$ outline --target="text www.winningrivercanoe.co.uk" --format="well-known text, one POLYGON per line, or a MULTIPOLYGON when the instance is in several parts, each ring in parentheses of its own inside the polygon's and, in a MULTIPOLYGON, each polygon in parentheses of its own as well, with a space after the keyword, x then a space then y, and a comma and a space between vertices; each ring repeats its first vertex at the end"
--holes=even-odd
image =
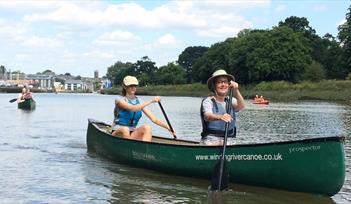
MULTIPOLYGON (((283 160, 283 158, 281 154, 279 153, 274 155, 268 154, 260 155, 262 154, 238 154, 240 155, 231 154, 225 155, 226 160, 229 162, 233 160, 250 160, 250 161, 254 160, 261 161, 259 160, 266 161, 276 161, 283 160)), ((219 160, 221 156, 222 155, 214 154, 212 155, 195 155, 195 159, 198 160, 219 160)))

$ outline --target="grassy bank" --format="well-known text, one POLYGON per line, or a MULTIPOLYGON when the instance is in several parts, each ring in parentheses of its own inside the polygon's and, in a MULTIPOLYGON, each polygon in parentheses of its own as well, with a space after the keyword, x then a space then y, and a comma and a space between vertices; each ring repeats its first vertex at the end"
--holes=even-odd
MULTIPOLYGON (((265 82, 255 85, 240 86, 241 92, 246 99, 250 99, 257 95, 262 95, 266 98, 277 101, 316 100, 337 101, 351 103, 351 80, 340 81, 332 80, 325 80, 317 83, 305 82, 294 84, 285 81, 271 82, 265 82)), ((197 84, 152 86, 142 87, 138 87, 138 94, 143 95, 179 96, 195 96, 202 97, 210 94, 205 84, 199 84, 197 84)), ((106 94, 119 94, 121 90, 121 86, 106 90, 106 94)))

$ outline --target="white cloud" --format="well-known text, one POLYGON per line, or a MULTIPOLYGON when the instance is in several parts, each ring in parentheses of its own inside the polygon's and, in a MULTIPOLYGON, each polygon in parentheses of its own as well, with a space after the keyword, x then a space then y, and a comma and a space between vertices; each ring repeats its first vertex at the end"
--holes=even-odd
POLYGON ((276 12, 281 12, 287 10, 287 6, 285 5, 278 5, 275 9, 276 12))
POLYGON ((84 53, 83 52, 83 56, 84 56, 88 58, 103 59, 113 59, 114 57, 114 55, 110 53, 98 51, 99 50, 95 50, 93 51, 88 52, 84 53))
POLYGON ((173 45, 177 44, 177 41, 175 37, 171 34, 167 34, 162 36, 156 41, 160 44, 165 45, 173 45))
POLYGON ((137 36, 130 32, 124 31, 116 31, 109 33, 105 33, 103 34, 94 41, 93 43, 99 45, 123 45, 140 43, 142 42, 141 38, 137 36))
POLYGON ((245 28, 252 28, 252 22, 241 14, 242 11, 258 8, 267 8, 272 3, 268 0, 252 1, 218 0, 202 1, 168 1, 157 7, 148 9, 137 3, 121 3, 117 1, 112 3, 105 1, 49 1, 45 0, 25 1, 0 1, 0 13, 9 13, 10 18, 3 14, 0 19, 0 43, 5 44, 10 53, 0 49, 0 55, 3 56, 8 53, 19 55, 17 59, 9 58, 9 64, 19 63, 26 67, 30 65, 29 61, 38 62, 38 64, 33 63, 32 67, 53 66, 62 70, 72 69, 83 70, 89 67, 95 68, 99 66, 104 68, 117 60, 134 62, 144 56, 148 56, 160 66, 176 59, 182 50, 195 38, 206 43, 235 36, 241 30, 245 28))
POLYGON ((35 12, 46 11, 54 9, 58 6, 64 3, 64 1, 56 1, 38 0, 34 1, 18 0, 14 0, 10 1, 0 1, 0 10, 3 10, 20 13, 25 12, 31 13, 29 12, 35 12))
POLYGON ((106 5, 101 2, 94 7, 89 7, 83 3, 83 6, 68 2, 58 5, 57 9, 52 12, 43 12, 30 14, 25 16, 24 20, 28 22, 48 22, 60 24, 65 24, 66 26, 87 26, 91 28, 102 27, 121 26, 125 29, 141 29, 145 28, 152 29, 167 29, 180 30, 187 29, 196 33, 214 33, 205 36, 226 37, 235 35, 237 32, 233 33, 233 31, 240 30, 251 25, 249 21, 239 14, 239 10, 257 7, 265 7, 271 3, 267 0, 259 1, 190 1, 173 1, 155 8, 152 10, 148 10, 135 3, 126 3, 106 5), (231 32, 212 32, 217 28, 223 31, 223 27, 233 27, 230 29, 224 29, 231 32))
POLYGON ((31 47, 50 47, 48 48, 58 47, 62 46, 62 43, 56 39, 43 37, 33 36, 29 37, 23 38, 23 45, 31 47))
POLYGON ((337 27, 345 23, 346 23, 346 19, 345 19, 341 20, 341 21, 337 23, 337 27))

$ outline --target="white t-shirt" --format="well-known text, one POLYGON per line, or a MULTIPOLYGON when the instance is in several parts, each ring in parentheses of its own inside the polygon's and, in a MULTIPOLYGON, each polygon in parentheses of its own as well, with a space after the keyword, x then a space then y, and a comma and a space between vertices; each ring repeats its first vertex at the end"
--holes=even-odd
MULTIPOLYGON (((213 113, 213 102, 211 100, 212 97, 207 97, 203 102, 203 109, 204 113, 213 113)), ((218 103, 222 105, 225 111, 226 107, 226 103, 224 101, 222 102, 215 101, 218 103)), ((233 106, 237 105, 237 99, 233 97, 232 100, 232 104, 233 106)))

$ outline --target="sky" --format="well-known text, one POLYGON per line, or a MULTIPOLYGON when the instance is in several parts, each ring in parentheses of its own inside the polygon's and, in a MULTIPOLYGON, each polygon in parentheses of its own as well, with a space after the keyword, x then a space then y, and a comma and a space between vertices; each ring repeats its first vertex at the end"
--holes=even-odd
POLYGON ((347 11, 351 4, 350 0, 258 0, 254 1, 224 0, 198 0, 174 1, 146 0, 142 1, 82 0, 67 1, 33 0, 14 0, 10 1, 0 0, 0 65, 4 65, 7 70, 15 71, 19 70, 27 74, 32 74, 49 69, 58 74, 70 73, 75 76, 94 77, 94 71, 98 69, 100 77, 106 74, 107 68, 118 61, 135 63, 144 56, 148 56, 159 67, 177 61, 178 57, 184 49, 190 46, 210 46, 215 43, 221 42, 230 37, 236 37, 238 32, 243 29, 271 29, 280 22, 291 16, 305 17, 321 38, 328 32, 336 37, 338 33, 337 27, 344 22, 347 11))

